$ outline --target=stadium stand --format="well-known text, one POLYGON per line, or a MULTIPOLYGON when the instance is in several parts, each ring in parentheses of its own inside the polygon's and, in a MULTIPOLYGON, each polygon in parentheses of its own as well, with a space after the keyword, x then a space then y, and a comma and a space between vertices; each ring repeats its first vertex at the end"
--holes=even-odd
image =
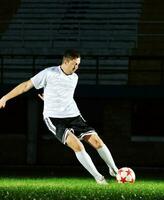
POLYGON ((37 71, 41 70, 44 66, 57 64, 58 60, 55 55, 61 55, 66 48, 74 48, 79 49, 82 55, 84 55, 84 60, 81 65, 81 69, 79 73, 81 73, 80 84, 97 84, 122 85, 126 85, 128 81, 128 57, 131 53, 132 49, 136 47, 138 21, 140 17, 142 4, 141 0, 102 0, 86 0, 82 1, 76 0, 65 1, 53 0, 22 0, 20 6, 5 32, 1 33, 0 50, 1 54, 8 56, 1 56, 1 68, 3 68, 3 83, 16 83, 29 77, 37 71), (97 78, 96 71, 100 71, 97 78), (9 58, 8 54, 15 55, 9 58), (54 55, 54 56, 48 57, 50 55, 54 55))

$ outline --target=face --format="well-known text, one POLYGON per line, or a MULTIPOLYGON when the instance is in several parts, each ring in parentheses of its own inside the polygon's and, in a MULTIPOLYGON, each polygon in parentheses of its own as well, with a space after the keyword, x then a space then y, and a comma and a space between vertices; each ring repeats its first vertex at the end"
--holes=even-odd
POLYGON ((78 68, 81 60, 80 58, 76 58, 72 60, 68 60, 66 61, 67 69, 68 73, 71 74, 75 72, 78 68))

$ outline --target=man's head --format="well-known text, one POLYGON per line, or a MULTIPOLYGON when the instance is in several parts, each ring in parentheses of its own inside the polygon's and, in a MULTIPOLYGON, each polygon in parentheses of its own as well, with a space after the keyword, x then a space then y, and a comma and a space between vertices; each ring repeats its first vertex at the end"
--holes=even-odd
POLYGON ((74 73, 77 70, 81 60, 80 55, 77 51, 73 50, 67 50, 64 54, 62 62, 62 66, 61 66, 65 73, 69 75, 70 74, 74 73))

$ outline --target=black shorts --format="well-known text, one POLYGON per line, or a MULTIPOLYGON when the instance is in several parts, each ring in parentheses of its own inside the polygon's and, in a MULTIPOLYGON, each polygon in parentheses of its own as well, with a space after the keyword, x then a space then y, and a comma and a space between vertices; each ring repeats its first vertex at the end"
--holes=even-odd
POLYGON ((70 132, 70 131, 80 139, 81 139, 86 135, 96 134, 95 129, 90 126, 86 123, 86 121, 80 116, 76 116, 78 117, 64 118, 50 118, 52 117, 46 118, 44 119, 47 126, 50 131, 55 135, 58 140, 64 144, 65 144, 68 132, 70 132))

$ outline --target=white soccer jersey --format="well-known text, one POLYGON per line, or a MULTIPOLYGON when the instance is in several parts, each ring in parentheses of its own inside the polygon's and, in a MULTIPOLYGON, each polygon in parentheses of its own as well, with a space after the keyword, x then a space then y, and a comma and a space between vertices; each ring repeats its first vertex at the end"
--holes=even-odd
POLYGON ((49 117, 57 118, 61 118, 74 117, 80 115, 80 112, 74 100, 74 92, 77 84, 78 78, 77 74, 74 73, 70 75, 66 75, 61 69, 60 66, 54 66, 45 69, 40 72, 33 77, 32 76, 31 80, 35 88, 38 89, 44 88, 44 107, 43 112, 44 118, 49 117))

